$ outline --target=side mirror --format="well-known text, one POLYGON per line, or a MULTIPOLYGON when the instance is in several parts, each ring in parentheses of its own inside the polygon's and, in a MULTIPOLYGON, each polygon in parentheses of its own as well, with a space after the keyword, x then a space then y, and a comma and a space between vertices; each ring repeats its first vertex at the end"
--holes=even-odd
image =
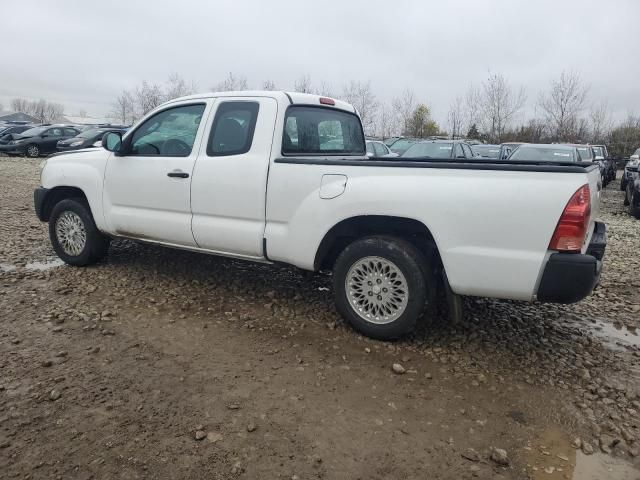
POLYGON ((101 143, 102 147, 109 151, 116 153, 119 153, 122 145, 122 137, 121 133, 117 132, 107 132, 103 137, 101 143))

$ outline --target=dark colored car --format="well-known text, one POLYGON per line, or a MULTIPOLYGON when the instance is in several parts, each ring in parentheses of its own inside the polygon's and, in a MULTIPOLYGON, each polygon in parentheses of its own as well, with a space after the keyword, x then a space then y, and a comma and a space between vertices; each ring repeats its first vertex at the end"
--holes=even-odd
POLYGON ((66 151, 94 147, 100 147, 102 138, 106 132, 116 132, 123 133, 127 130, 124 128, 92 128, 82 131, 81 133, 74 137, 58 141, 57 146, 57 151, 66 151))
POLYGON ((0 151, 13 155, 25 155, 34 159, 42 154, 52 153, 56 151, 57 143, 61 140, 74 137, 79 134, 78 130, 72 127, 51 125, 53 126, 42 126, 29 129, 17 135, 6 145, 0 145, 0 151))
POLYGON ((620 190, 625 192, 628 182, 632 176, 630 170, 629 172, 629 167, 637 166, 640 162, 640 148, 638 148, 629 158, 628 162, 625 166, 621 179, 620 190))
POLYGON ((426 141, 420 141, 410 146, 401 156, 403 158, 423 158, 446 159, 471 159, 475 157, 470 146, 465 142, 457 140, 430 140, 426 141))
POLYGON ((605 186, 616 178, 617 169, 616 162, 610 157, 606 145, 593 145, 596 157, 596 161, 602 162, 604 168, 603 181, 603 185, 605 186))
POLYGON ((33 127, 32 125, 3 125, 0 129, 0 145, 5 145, 15 138, 13 137, 33 127))
POLYGON ((507 159, 517 161, 550 162, 580 162, 582 159, 576 147, 571 145, 555 144, 523 144, 514 149, 507 159))
POLYGON ((396 153, 401 156, 406 152, 409 147, 418 142, 422 142, 422 139, 414 138, 399 138, 394 142, 390 145, 386 144, 392 152, 396 153))
POLYGON ((625 169, 625 173, 629 174, 626 185, 624 203, 625 206, 629 206, 629 211, 636 219, 640 219, 640 174, 639 170, 640 166, 638 162, 632 163, 630 162, 625 169))
POLYGON ((499 159, 500 155, 501 145, 481 144, 475 144, 470 146, 473 152, 477 157, 489 159, 499 159))

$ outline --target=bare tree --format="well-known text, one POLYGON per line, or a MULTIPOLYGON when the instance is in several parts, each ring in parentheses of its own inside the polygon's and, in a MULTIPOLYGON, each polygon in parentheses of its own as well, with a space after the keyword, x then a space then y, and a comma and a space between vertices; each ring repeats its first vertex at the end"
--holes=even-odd
POLYGON ((171 100, 177 98, 195 93, 196 87, 194 81, 189 84, 177 73, 173 73, 169 75, 164 92, 165 101, 171 100))
POLYGON ((413 91, 407 88, 403 92, 401 96, 393 99, 392 104, 402 124, 402 134, 406 134, 409 129, 409 125, 416 106, 416 100, 413 91))
POLYGON ((246 77, 240 76, 236 76, 231 72, 229 72, 228 76, 221 82, 215 85, 210 89, 213 91, 217 91, 221 92, 226 91, 239 91, 248 89, 248 85, 246 77))
POLYGON ((44 122, 52 122, 59 121, 63 117, 64 113, 64 109, 63 105, 56 103, 49 102, 45 102, 44 117, 45 118, 44 122))
POLYGON ((552 134, 555 140, 570 140, 576 133, 579 124, 578 117, 584 107, 588 94, 588 88, 584 86, 578 73, 574 72, 562 71, 560 77, 551 81, 551 87, 549 92, 540 96, 539 101, 539 105, 545 113, 546 120, 552 128, 552 134))
POLYGON ((395 113, 393 108, 386 103, 382 102, 379 106, 378 110, 377 131, 377 135, 381 137, 383 140, 389 138, 398 133, 398 127, 397 116, 395 113))
POLYGON ((320 95, 328 97, 334 97, 336 96, 333 91, 331 84, 325 81, 321 81, 320 85, 316 92, 314 92, 320 95))
POLYGON ((29 104, 30 102, 24 99, 18 98, 14 98, 11 102, 11 109, 15 112, 29 113, 28 110, 30 109, 29 104))
POLYGON ((275 83, 271 80, 267 80, 263 82, 262 89, 268 91, 272 91, 277 90, 275 83))
POLYGON ((294 91, 302 93, 315 93, 312 87, 311 80, 309 75, 304 75, 296 80, 294 84, 294 91))
POLYGON ((609 135, 613 124, 609 107, 609 106, 606 100, 597 105, 592 105, 589 114, 590 126, 591 130, 590 134, 592 143, 597 143, 604 142, 609 135))
POLYGON ((364 131, 368 134, 373 134, 375 130, 375 122, 378 103, 374 94, 371 88, 370 82, 351 81, 343 87, 342 98, 346 101, 354 106, 360 116, 364 131))
POLYGON ((451 138, 455 139, 464 136, 464 131, 463 129, 465 125, 464 110, 463 102, 464 104, 463 97, 456 97, 450 106, 448 114, 448 121, 449 127, 451 131, 451 138))
POLYGON ((142 84, 134 89, 132 93, 134 104, 136 118, 140 118, 164 102, 165 95, 161 88, 156 84, 149 84, 145 79, 142 84))
POLYGON ((116 99, 112 105, 111 116, 123 124, 133 124, 137 118, 135 112, 135 103, 132 95, 128 90, 123 90, 121 94, 116 99))
POLYGON ((464 98, 464 111, 465 123, 463 126, 464 131, 471 131, 472 126, 476 126, 480 123, 480 112, 481 98, 480 89, 472 84, 467 91, 464 98))
POLYGON ((504 76, 500 74, 490 74, 487 80, 483 83, 479 93, 480 97, 479 102, 481 121, 484 131, 489 137, 494 142, 500 143, 505 132, 510 122, 516 113, 523 107, 526 100, 526 95, 523 87, 517 90, 510 86, 504 76))

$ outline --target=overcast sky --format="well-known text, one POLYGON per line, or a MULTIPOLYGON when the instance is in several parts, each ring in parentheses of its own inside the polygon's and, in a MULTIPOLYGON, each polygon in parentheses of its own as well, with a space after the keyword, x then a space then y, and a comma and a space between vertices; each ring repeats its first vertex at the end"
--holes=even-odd
POLYGON ((526 114, 532 116, 539 94, 564 69, 577 71, 590 87, 590 103, 607 100, 617 118, 624 118, 629 111, 640 115, 640 0, 500 0, 432 1, 324 0, 320 2, 279 0, 261 1, 129 0, 104 2, 64 0, 49 1, 21 0, 3 8, 0 32, 3 53, 0 63, 0 101, 7 110, 11 98, 46 99, 64 104, 67 115, 85 109, 89 115, 102 116, 108 112, 113 98, 124 88, 131 88, 143 80, 161 83, 174 71, 206 92, 229 72, 246 77, 250 87, 259 88, 264 80, 273 80, 280 89, 292 89, 296 78, 308 74, 315 85, 324 80, 337 93, 348 80, 370 81, 378 100, 388 101, 408 86, 432 109, 436 119, 446 127, 446 114, 453 97, 463 94, 471 83, 480 84, 490 71, 504 74, 514 86, 525 86, 528 96, 526 114))

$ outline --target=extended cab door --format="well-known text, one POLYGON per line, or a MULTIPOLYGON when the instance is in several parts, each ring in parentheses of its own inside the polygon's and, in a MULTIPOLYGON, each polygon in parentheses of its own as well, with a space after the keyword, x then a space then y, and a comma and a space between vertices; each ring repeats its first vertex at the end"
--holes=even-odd
POLYGON ((190 185, 194 165, 203 131, 203 118, 207 105, 204 100, 168 106, 145 120, 123 139, 122 153, 111 155, 106 166, 103 196, 105 220, 110 230, 119 235, 183 246, 196 246, 191 230, 190 185))
POLYGON ((262 258, 265 218, 266 184, 277 110, 276 99, 261 97, 220 97, 215 102, 214 111, 209 116, 206 128, 207 134, 196 162, 191 188, 192 228, 194 237, 199 247, 222 253, 253 258, 262 258))

